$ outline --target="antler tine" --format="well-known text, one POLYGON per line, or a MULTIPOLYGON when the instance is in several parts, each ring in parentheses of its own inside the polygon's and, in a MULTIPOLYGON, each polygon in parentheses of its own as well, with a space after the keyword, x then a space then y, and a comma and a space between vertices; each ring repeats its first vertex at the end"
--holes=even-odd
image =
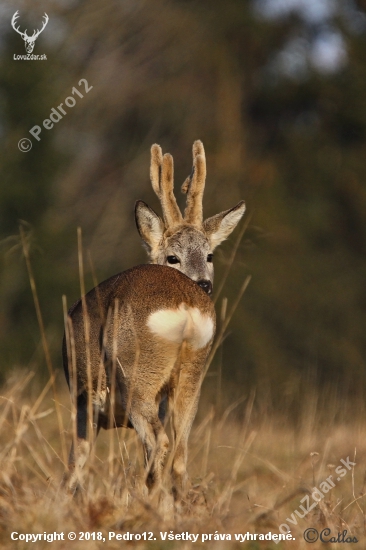
POLYGON ((177 225, 183 222, 183 218, 175 198, 173 189, 174 185, 174 170, 173 157, 168 153, 163 155, 162 178, 162 186, 161 203, 167 227, 177 225))
POLYGON ((150 177, 153 189, 160 201, 161 190, 160 185, 161 171, 163 159, 162 151, 161 147, 157 144, 153 144, 151 148, 150 177))
POLYGON ((43 31, 47 24, 49 20, 49 18, 47 14, 45 12, 44 15, 45 20, 42 25, 42 28, 39 30, 35 30, 33 35, 32 38, 33 38, 34 34, 36 39, 42 31, 43 31))
POLYGON ((182 192, 187 194, 187 205, 184 214, 184 221, 196 225, 201 226, 203 221, 203 211, 202 202, 205 184, 206 174, 206 161, 204 148, 201 140, 196 140, 193 145, 193 166, 191 175, 186 179, 182 186, 182 192))
POLYGON ((151 149, 151 157, 150 174, 152 186, 161 203, 166 228, 182 223, 183 219, 182 215, 177 204, 173 189, 174 185, 174 168, 172 155, 168 154, 162 155, 162 151, 160 145, 154 144, 151 149))
POLYGON ((19 17, 19 10, 17 10, 14 14, 11 21, 12 26, 14 26, 15 23, 17 18, 19 17))
POLYGON ((15 25, 17 20, 19 16, 19 10, 17 10, 14 14, 11 21, 11 24, 14 30, 19 33, 22 37, 26 36, 26 30, 24 33, 20 31, 20 26, 16 27, 15 25))

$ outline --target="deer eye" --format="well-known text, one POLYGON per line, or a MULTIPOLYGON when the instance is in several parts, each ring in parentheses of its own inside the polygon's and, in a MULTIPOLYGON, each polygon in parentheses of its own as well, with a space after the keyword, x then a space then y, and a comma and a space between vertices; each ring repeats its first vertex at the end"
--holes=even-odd
POLYGON ((209 263, 213 262, 213 254, 211 253, 212 254, 208 254, 207 258, 207 262, 211 262, 209 263))
POLYGON ((175 264, 180 263, 180 261, 176 256, 172 255, 167 257, 167 260, 169 264, 175 264))

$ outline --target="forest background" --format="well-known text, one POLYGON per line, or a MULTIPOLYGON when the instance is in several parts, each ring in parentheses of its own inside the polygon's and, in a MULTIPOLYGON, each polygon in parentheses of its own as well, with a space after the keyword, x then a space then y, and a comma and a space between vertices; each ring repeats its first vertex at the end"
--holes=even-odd
MULTIPOLYGON (((299 401, 315 388, 320 402, 343 400, 337 412, 340 420, 365 402, 366 374, 366 20, 364 0, 267 0, 247 1, 133 0, 100 2, 96 0, 13 2, 3 0, 0 6, 0 247, 0 361, 1 383, 12 372, 26 367, 45 379, 47 371, 19 231, 20 225, 27 241, 53 364, 60 369, 63 322, 62 295, 70 306, 80 295, 76 229, 82 227, 86 287, 147 260, 134 224, 134 200, 142 199, 159 212, 159 206, 149 181, 150 145, 157 142, 175 158, 176 195, 184 205, 178 188, 190 171, 192 141, 202 139, 206 149, 208 173, 203 212, 207 217, 246 199, 248 224, 223 294, 232 305, 247 274, 253 276, 232 320, 222 348, 210 370, 207 386, 209 394, 220 388, 219 402, 230 402, 255 389, 260 410, 291 410, 295 419, 299 401), (24 42, 9 24, 17 8, 21 29, 39 28, 45 11, 50 21, 35 43, 34 54, 47 54, 47 61, 16 61, 13 56, 25 54, 24 42), (48 131, 41 124, 71 94, 77 103, 48 131), (17 146, 22 137, 31 139, 33 149, 23 153, 17 146), (28 131, 36 125, 42 126, 39 142, 28 131), (91 90, 86 94, 81 79, 86 79, 91 90), (84 97, 71 93, 76 87, 84 97)), ((216 287, 220 284, 240 228, 215 254, 216 287)), ((62 388, 65 383, 61 374, 57 382, 62 388)))

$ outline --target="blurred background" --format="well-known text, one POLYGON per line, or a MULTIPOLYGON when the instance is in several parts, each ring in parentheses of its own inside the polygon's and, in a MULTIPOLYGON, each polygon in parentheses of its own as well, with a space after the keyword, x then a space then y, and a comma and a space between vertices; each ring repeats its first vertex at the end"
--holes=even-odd
MULTIPOLYGON (((232 319, 226 339, 210 369, 207 387, 213 396, 220 386, 220 402, 229 402, 255 390, 262 406, 272 411, 287 406, 295 413, 297 402, 315 392, 320 403, 339 400, 351 406, 363 399, 366 384, 366 4, 364 0, 172 0, 94 0, 0 1, 0 272, 0 366, 2 382, 14 368, 31 368, 43 376, 47 374, 37 320, 19 234, 20 225, 26 237, 54 366, 60 369, 63 326, 62 295, 66 295, 69 307, 80 295, 76 230, 82 228, 86 287, 146 260, 134 222, 134 202, 141 198, 160 213, 149 179, 150 145, 156 142, 174 156, 176 192, 181 207, 185 201, 178 188, 191 170, 191 149, 194 139, 202 139, 206 149, 208 172, 203 213, 208 217, 245 199, 250 220, 217 308, 225 295, 231 306, 247 274, 253 277, 232 319), (19 61, 12 56, 26 54, 23 39, 11 28, 11 18, 18 9, 20 30, 39 28, 45 11, 50 20, 36 42, 33 54, 47 54, 47 61, 19 61), (77 101, 49 131, 43 128, 41 122, 70 95, 77 101), (32 138, 32 151, 22 153, 16 144, 23 137, 32 138), (39 142, 28 131, 35 125, 42 126, 39 142), (81 79, 86 79, 90 90, 86 93, 81 79)), ((215 254, 216 289, 227 266, 239 229, 215 254)), ((58 385, 67 387, 60 373, 58 385)))

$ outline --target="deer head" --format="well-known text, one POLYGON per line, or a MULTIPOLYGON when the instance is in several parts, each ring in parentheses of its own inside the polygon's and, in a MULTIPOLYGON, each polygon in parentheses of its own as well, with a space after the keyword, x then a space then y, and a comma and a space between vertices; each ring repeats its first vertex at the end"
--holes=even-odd
POLYGON ((20 34, 25 43, 26 53, 32 53, 34 48, 35 42, 39 35, 44 29, 49 21, 49 17, 45 12, 44 17, 42 28, 39 30, 34 30, 33 35, 29 37, 27 34, 27 29, 23 32, 20 31, 20 28, 15 26, 17 20, 19 16, 17 10, 13 16, 11 23, 14 30, 20 34))
POLYGON ((193 143, 193 167, 190 175, 183 184, 182 191, 187 194, 186 208, 183 217, 177 204, 173 189, 173 158, 169 153, 163 155, 160 145, 154 144, 151 149, 151 159, 150 174, 152 186, 160 201, 163 213, 163 220, 143 201, 137 201, 135 209, 135 218, 138 230, 147 248, 151 263, 169 266, 179 270, 199 284, 210 295, 213 287, 213 252, 220 243, 229 236, 239 222, 245 211, 245 204, 242 200, 235 206, 203 221, 203 213, 202 204, 206 175, 206 162, 204 148, 202 142, 198 140, 193 143))

